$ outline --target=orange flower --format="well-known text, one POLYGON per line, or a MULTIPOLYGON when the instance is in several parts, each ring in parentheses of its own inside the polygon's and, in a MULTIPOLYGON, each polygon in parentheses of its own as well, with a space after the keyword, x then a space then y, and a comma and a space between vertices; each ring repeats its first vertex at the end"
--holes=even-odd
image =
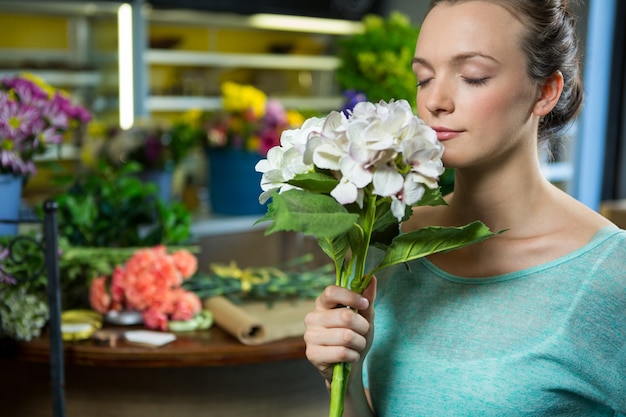
POLYGON ((202 307, 201 301, 194 293, 187 291, 180 287, 183 281, 191 277, 197 270, 197 258, 186 250, 179 250, 169 255, 165 246, 160 245, 150 248, 137 249, 125 265, 117 265, 112 274, 110 288, 111 296, 107 291, 107 277, 99 277, 93 280, 90 289, 90 302, 93 309, 102 313, 114 310, 128 309, 142 312, 145 327, 166 330, 169 318, 176 320, 188 320, 201 311, 202 307))
POLYGON ((106 288, 106 284, 107 278, 105 275, 100 277, 94 278, 91 284, 89 294, 89 300, 91 305, 93 309, 99 312, 104 314, 108 311, 112 301, 110 296, 106 288))
POLYGON ((154 329, 158 329, 163 331, 167 331, 168 319, 167 315, 158 311, 155 309, 149 309, 141 313, 144 321, 144 325, 149 328, 154 329))
POLYGON ((179 270, 182 275, 184 279, 188 279, 197 271, 198 263, 197 258, 189 252, 185 250, 178 250, 172 254, 175 266, 179 270))
POLYGON ((198 296, 194 293, 179 288, 172 291, 175 293, 176 299, 174 305, 174 310, 172 314, 172 320, 189 320, 193 318, 195 314, 199 313, 202 309, 202 304, 198 296))

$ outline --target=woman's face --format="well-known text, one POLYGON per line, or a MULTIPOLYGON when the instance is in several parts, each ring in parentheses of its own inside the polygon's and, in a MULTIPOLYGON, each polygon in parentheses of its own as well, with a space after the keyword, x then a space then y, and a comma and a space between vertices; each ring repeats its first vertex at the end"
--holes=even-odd
POLYGON ((536 135, 538 118, 531 113, 539 91, 526 74, 526 58, 518 46, 523 27, 522 23, 503 7, 488 1, 475 0, 452 5, 445 2, 435 7, 427 16, 421 28, 416 47, 413 68, 418 81, 417 104, 419 116, 436 131, 445 148, 444 159, 446 166, 458 168, 493 163, 502 163, 502 157, 519 155, 520 145, 536 147, 536 135))

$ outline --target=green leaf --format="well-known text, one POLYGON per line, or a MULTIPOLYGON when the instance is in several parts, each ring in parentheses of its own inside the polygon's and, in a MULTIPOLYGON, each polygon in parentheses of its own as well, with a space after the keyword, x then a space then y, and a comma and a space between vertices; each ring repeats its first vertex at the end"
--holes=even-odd
POLYGON ((311 191, 321 193, 330 193, 335 188, 339 181, 330 175, 317 171, 301 174, 297 174, 292 180, 288 181, 289 184, 311 191))
POLYGON ((378 270, 389 266, 423 257, 434 253, 452 250, 475 243, 482 241, 497 234, 493 232, 481 222, 476 221, 461 227, 441 227, 437 226, 427 227, 415 231, 400 235, 393 240, 380 264, 374 270, 378 270))
POLYGON ((350 247, 348 238, 347 234, 343 234, 333 239, 326 237, 322 237, 317 239, 318 244, 322 251, 328 256, 332 259, 336 267, 341 267, 340 262, 344 259, 346 254, 350 247))
POLYGON ((447 205, 447 203, 444 199, 441 191, 441 187, 433 189, 427 188, 429 187, 425 187, 425 194, 416 205, 419 206, 432 206, 447 205))
POLYGON ((384 199, 379 199, 379 204, 376 211, 376 218, 374 224, 373 230, 374 232, 386 230, 391 226, 398 224, 398 221, 391 211, 391 198, 386 198, 384 199))
POLYGON ((330 196, 321 194, 315 194, 301 190, 291 190, 274 195, 271 203, 274 222, 267 228, 266 235, 280 231, 294 231, 320 238, 326 237, 331 239, 345 233, 353 227, 359 216, 348 212, 343 206, 330 196))

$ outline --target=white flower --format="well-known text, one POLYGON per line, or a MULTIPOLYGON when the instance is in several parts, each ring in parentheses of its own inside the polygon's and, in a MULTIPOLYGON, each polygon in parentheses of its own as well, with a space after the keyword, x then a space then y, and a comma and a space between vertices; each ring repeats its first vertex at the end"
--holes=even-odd
POLYGON ((425 193, 424 187, 436 188, 439 176, 443 173, 442 155, 443 147, 437 139, 435 132, 414 115, 410 106, 406 100, 377 103, 359 102, 347 116, 343 112, 332 111, 324 118, 309 118, 300 129, 285 131, 281 139, 281 146, 270 150, 267 159, 258 162, 256 170, 263 173, 261 186, 264 191, 259 200, 263 203, 268 199, 271 190, 278 188, 280 192, 294 187, 286 183, 298 174, 307 172, 315 168, 328 171, 338 180, 338 184, 329 194, 342 205, 356 203, 362 208, 366 188, 370 187, 371 193, 384 198, 390 198, 392 214, 400 221, 404 216, 406 206, 418 203, 425 193))
POLYGON ((259 197, 259 201, 262 205, 268 200, 273 190, 278 189, 280 193, 290 189, 299 188, 286 183, 298 174, 308 172, 313 168, 312 164, 308 164, 304 163, 303 156, 307 146, 307 139, 309 135, 313 134, 320 129, 324 119, 316 118, 310 118, 305 121, 301 128, 285 130, 281 135, 281 145, 271 148, 267 154, 267 159, 260 160, 255 167, 256 171, 262 173, 261 186, 263 192, 259 197))

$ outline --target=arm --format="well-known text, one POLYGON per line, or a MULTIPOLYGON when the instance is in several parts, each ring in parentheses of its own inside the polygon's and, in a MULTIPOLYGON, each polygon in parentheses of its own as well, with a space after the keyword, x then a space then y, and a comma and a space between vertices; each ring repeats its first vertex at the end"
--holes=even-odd
POLYGON ((352 367, 345 406, 345 416, 363 417, 374 416, 370 406, 367 394, 363 387, 361 371, 363 359, 370 345, 373 334, 373 302, 375 297, 376 283, 375 277, 370 283, 367 289, 360 295, 350 290, 336 286, 330 286, 317 298, 314 311, 310 312, 305 319, 306 330, 304 336, 307 358, 318 370, 325 380, 328 388, 332 379, 333 365, 340 362, 347 362, 352 363, 352 367), (348 306, 358 309, 359 313, 347 308, 337 308, 337 306, 348 306))

